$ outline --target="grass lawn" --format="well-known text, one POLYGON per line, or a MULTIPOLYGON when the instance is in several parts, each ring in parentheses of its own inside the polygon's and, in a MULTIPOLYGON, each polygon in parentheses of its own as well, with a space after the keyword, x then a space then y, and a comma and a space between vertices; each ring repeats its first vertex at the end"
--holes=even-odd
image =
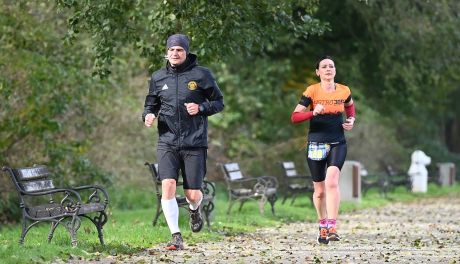
MULTIPOLYGON (((150 190, 140 190, 133 188, 109 190, 111 201, 108 218, 108 222, 104 227, 105 246, 100 245, 96 229, 89 220, 84 219, 77 235, 79 245, 75 248, 71 248, 70 237, 66 229, 62 226, 57 227, 52 243, 47 242, 49 225, 44 223, 32 228, 27 235, 23 247, 18 244, 21 231, 20 224, 4 225, 0 227, 0 257, 1 263, 47 263, 51 261, 67 260, 71 258, 97 259, 109 255, 134 254, 147 248, 161 246, 171 238, 163 216, 160 217, 157 226, 153 227, 152 222, 155 210, 154 192, 150 190)), ((188 215, 186 210, 180 208, 180 227, 187 244, 192 244, 197 242, 218 240, 225 236, 245 232, 250 232, 261 227, 277 226, 287 222, 304 221, 316 221, 315 210, 306 196, 297 198, 296 202, 291 207, 289 198, 283 206, 280 197, 275 206, 276 216, 271 215, 270 206, 266 204, 264 216, 259 213, 258 203, 254 201, 247 202, 240 213, 236 204, 231 214, 227 216, 227 195, 223 186, 218 185, 215 203, 215 209, 212 216, 211 230, 205 229, 199 233, 192 233, 188 225, 188 215)), ((366 196, 359 203, 341 202, 341 212, 347 212, 361 208, 376 207, 397 201, 408 201, 426 197, 442 196, 447 194, 460 192, 460 184, 450 187, 441 187, 430 184, 428 194, 413 194, 408 192, 402 187, 397 188, 385 198, 380 197, 376 189, 371 189, 366 196)))

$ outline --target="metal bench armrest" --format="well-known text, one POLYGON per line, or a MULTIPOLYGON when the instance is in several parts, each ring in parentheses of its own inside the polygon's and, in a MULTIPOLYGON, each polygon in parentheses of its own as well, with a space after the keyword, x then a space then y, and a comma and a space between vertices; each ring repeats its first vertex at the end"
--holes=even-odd
POLYGON ((53 194, 58 193, 62 193, 71 194, 75 195, 81 205, 82 201, 80 194, 76 191, 72 189, 60 188, 57 189, 54 189, 50 190, 35 192, 29 192, 21 191, 22 196, 23 195, 30 196, 41 196, 53 194))
POLYGON ((103 188, 99 186, 95 185, 83 185, 85 186, 72 187, 72 190, 80 191, 83 190, 94 189, 95 191, 89 196, 88 200, 91 202, 100 202, 100 198, 98 194, 99 191, 104 195, 105 201, 104 201, 107 205, 109 201, 109 197, 107 191, 103 188))
POLYGON ((264 183, 267 188, 278 188, 279 184, 277 178, 273 176, 263 176, 259 177, 264 183))
POLYGON ((215 187, 213 183, 207 180, 204 180, 203 183, 203 189, 202 187, 203 194, 205 194, 209 195, 213 197, 215 196, 215 187))

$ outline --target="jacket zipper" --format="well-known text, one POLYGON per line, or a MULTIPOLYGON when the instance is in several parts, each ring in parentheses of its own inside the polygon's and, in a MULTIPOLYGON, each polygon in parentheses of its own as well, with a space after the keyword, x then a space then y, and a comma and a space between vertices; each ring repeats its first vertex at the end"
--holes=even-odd
POLYGON ((176 79, 176 109, 178 117, 178 133, 179 131, 178 140, 178 149, 180 149, 181 143, 181 120, 179 104, 179 89, 178 84, 179 86, 178 79, 178 74, 176 71, 175 75, 176 79))

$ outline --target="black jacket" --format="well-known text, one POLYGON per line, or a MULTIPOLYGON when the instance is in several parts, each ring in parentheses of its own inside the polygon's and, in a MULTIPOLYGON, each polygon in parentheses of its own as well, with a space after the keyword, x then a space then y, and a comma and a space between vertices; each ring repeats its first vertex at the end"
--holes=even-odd
POLYGON ((167 145, 178 149, 187 148, 207 147, 207 132, 208 122, 207 117, 222 111, 224 107, 223 96, 210 70, 204 67, 198 66, 196 54, 188 54, 185 62, 177 67, 172 67, 168 62, 165 68, 163 68, 153 73, 150 82, 148 95, 146 96, 142 120, 145 121, 145 117, 148 113, 152 113, 157 117, 159 134, 158 145, 167 145), (184 103, 194 103, 199 104, 199 113, 192 116, 188 114, 184 103))

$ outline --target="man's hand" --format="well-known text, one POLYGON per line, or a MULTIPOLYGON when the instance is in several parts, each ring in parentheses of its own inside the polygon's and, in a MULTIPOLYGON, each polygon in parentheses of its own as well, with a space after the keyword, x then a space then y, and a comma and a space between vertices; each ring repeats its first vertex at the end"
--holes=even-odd
POLYGON ((194 103, 184 103, 185 106, 187 111, 189 114, 190 115, 195 115, 199 113, 199 105, 194 103))
POLYGON ((151 127, 156 117, 154 114, 150 113, 145 116, 145 121, 144 123, 146 127, 151 127))

